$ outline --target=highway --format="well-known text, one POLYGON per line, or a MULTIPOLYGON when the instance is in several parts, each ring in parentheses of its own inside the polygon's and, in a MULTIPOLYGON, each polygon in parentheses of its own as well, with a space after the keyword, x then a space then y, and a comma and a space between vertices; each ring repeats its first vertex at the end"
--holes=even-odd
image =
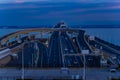
MULTIPOLYGON (((74 47, 72 42, 66 32, 61 32, 60 38, 61 36, 60 41, 61 39, 61 44, 62 46, 61 47, 63 51, 63 54, 77 54, 77 53, 74 47)), ((82 67, 83 65, 83 63, 80 56, 65 56, 65 62, 67 67, 82 67)))
POLYGON ((29 68, 32 67, 48 67, 47 64, 48 59, 47 61, 48 56, 47 58, 48 51, 47 47, 46 47, 42 44, 36 41, 37 42, 27 42, 25 43, 23 48, 21 48, 23 49, 16 54, 18 54, 18 58, 16 59, 11 60, 6 66, 13 67, 20 67, 21 69, 22 61, 22 52, 24 55, 24 66, 29 68))
POLYGON ((78 44, 80 49, 83 50, 89 50, 90 54, 92 51, 90 47, 89 48, 89 43, 88 45, 86 40, 85 42, 85 38, 84 33, 86 32, 82 31, 79 31, 79 33, 77 37, 76 38, 78 44))
POLYGON ((0 50, 1 51, 0 54, 1 55, 0 59, 1 59, 10 55, 15 52, 12 51, 16 50, 17 52, 16 48, 20 48, 21 45, 22 47, 24 43, 24 39, 25 41, 27 37, 23 37, 22 39, 21 37, 21 42, 19 43, 16 41, 14 41, 7 44, 11 44, 7 46, 9 47, 7 47, 2 50, 0 50), (8 50, 9 48, 9 51, 6 52, 6 50, 8 50), (4 53, 5 52, 7 53, 4 53))
POLYGON ((110 64, 114 66, 120 66, 120 52, 119 47, 115 46, 116 45, 109 44, 100 39, 95 37, 95 40, 89 40, 89 44, 88 42, 88 38, 90 37, 85 38, 85 31, 82 30, 70 29, 65 25, 63 23, 59 23, 49 30, 50 29, 34 29, 24 30, 9 34, 5 36, 0 39, 0 42, 3 42, 5 40, 6 43, 1 45, 0 50, 0 59, 6 61, 6 60, 8 61, 3 64, 7 64, 1 68, 0 76, 0 79, 4 80, 4 76, 5 77, 13 78, 11 77, 21 78, 22 71, 24 68, 25 73, 25 75, 24 73, 25 78, 34 78, 34 79, 46 77, 46 79, 52 77, 56 78, 57 77, 68 77, 72 78, 76 76, 77 77, 81 77, 84 75, 83 72, 84 70, 86 73, 85 72, 86 77, 86 80, 97 80, 95 79, 102 80, 108 80, 108 78, 112 76, 119 77, 120 75, 120 71, 116 69, 116 72, 112 73, 109 70, 109 68, 102 68, 101 65, 101 54, 99 53, 103 53, 103 57, 104 56, 107 61, 106 65, 107 63, 108 65, 110 61, 110 64), (42 30, 43 30, 50 32, 50 36, 47 38, 37 37, 36 39, 36 35, 28 37, 29 36, 23 33, 25 33, 37 31, 42 32, 42 30), (85 66, 83 71, 83 68, 84 59, 83 57, 82 50, 89 50, 89 54, 85 54, 85 62, 86 60, 85 66), (13 41, 12 42, 8 41, 6 42, 6 40, 11 38, 12 37, 18 36, 18 34, 23 35, 25 35, 24 36, 17 38, 13 41), (101 51, 97 53, 97 50, 95 54, 91 47, 91 45, 94 50, 94 48, 101 51), (70 35, 74 33, 71 33, 68 30, 76 32, 74 35, 70 35), (15 54, 18 56, 13 56, 10 54, 15 54), (22 66, 23 62, 24 60, 24 65, 22 66), (110 55, 105 55, 107 53, 110 55), (111 56, 114 54, 116 56, 111 56), (117 57, 115 58, 113 60, 113 57, 117 57), (4 57, 8 57, 7 59, 4 57))
MULTIPOLYGON (((17 60, 13 60, 7 65, 10 66, 19 66, 21 67, 22 62, 22 57, 21 53, 24 53, 24 62, 25 67, 42 67, 40 68, 47 67, 83 67, 83 61, 84 63, 83 55, 81 55, 82 50, 89 50, 89 53, 92 54, 93 54, 93 50, 91 49, 91 45, 99 49, 102 45, 102 51, 105 52, 114 54, 118 56, 120 55, 120 51, 117 49, 119 48, 115 49, 114 48, 108 45, 103 41, 97 38, 96 37, 94 41, 90 41, 90 46, 85 37, 85 31, 83 30, 77 30, 75 36, 75 42, 71 39, 74 38, 70 36, 69 30, 71 31, 72 29, 71 29, 70 29, 65 25, 62 23, 60 23, 54 26, 54 27, 50 29, 51 33, 50 33, 51 35, 48 40, 48 44, 44 44, 39 42, 39 39, 34 38, 36 39, 33 40, 28 38, 25 34, 22 34, 22 35, 25 35, 19 38, 18 42, 17 39, 17 38, 12 42, 7 41, 5 45, 2 44, 1 47, 2 45, 4 49, 0 49, 1 50, 1 54, 3 57, 2 52, 2 50, 9 48, 14 53, 13 49, 17 48, 18 49, 16 53, 18 54, 18 58, 17 60), (17 47, 19 46, 23 44, 23 43, 25 44, 24 47, 17 47), (21 51, 18 50, 22 49, 21 51), (79 51, 78 49, 79 46, 79 51), (74 44, 72 43, 74 42, 74 44), (76 48, 77 46, 77 50, 76 48), (95 46, 96 45, 98 46, 95 46), (69 55, 66 55, 67 54, 69 55)), ((87 55, 85 56, 86 60, 86 66, 89 67, 99 67, 100 65, 100 57, 95 55, 87 55)), ((43 30, 48 31, 50 30, 46 29, 42 28, 44 29, 31 29, 19 31, 5 36, 5 39, 9 38, 11 38, 10 35, 12 36, 16 34, 18 36, 17 34, 20 33, 20 34, 19 37, 21 35, 21 33, 25 33, 37 31, 41 31, 43 30)), ((118 60, 115 61, 118 61, 120 63, 119 57, 118 60)), ((12 54, 10 53, 11 54, 6 54, 6 56, 12 54)), ((75 31, 76 29, 73 29, 73 30, 75 31)), ((3 40, 5 40, 4 39, 0 38, 3 40)), ((46 42, 47 41, 43 42, 46 43, 46 42)))
POLYGON ((106 48, 104 49, 111 51, 111 53, 115 54, 119 54, 120 56, 120 51, 117 50, 103 43, 96 39, 95 41, 100 45, 104 47, 106 48))
POLYGON ((110 55, 112 54, 118 56, 117 59, 118 60, 114 60, 110 58, 108 58, 108 61, 112 62, 111 63, 111 64, 120 65, 119 62, 120 51, 117 50, 112 47, 111 47, 106 44, 101 42, 101 40, 95 38, 95 40, 94 41, 90 41, 90 45, 92 45, 97 48, 104 52, 105 52, 110 55), (99 48, 103 47, 102 48, 102 49, 99 48))
MULTIPOLYGON (((56 68, 58 69, 27 69, 29 68, 25 69, 25 73, 24 77, 27 79, 38 80, 57 80, 55 79, 64 80, 62 79, 67 80, 81 80, 79 79, 72 78, 72 76, 79 76, 80 79, 83 75, 83 69, 81 68, 71 68, 69 69, 69 73, 66 72, 66 73, 60 69, 56 68)), ((120 78, 120 71, 116 71, 115 73, 112 73, 108 70, 110 69, 100 68, 87 68, 86 71, 86 80, 113 80, 109 78, 111 78, 112 77, 117 79, 115 80, 119 80, 120 78)), ((20 79, 21 77, 21 69, 11 68, 0 68, 0 79, 3 80, 13 80, 20 79)))
POLYGON ((95 37, 95 40, 100 42, 110 47, 119 51, 120 51, 120 47, 111 43, 108 42, 101 39, 97 37, 95 37))
POLYGON ((80 45, 79 45, 76 37, 73 37, 72 41, 73 40, 74 47, 75 46, 77 53, 81 53, 81 50, 80 45))
POLYGON ((86 57, 86 66, 89 67, 100 67, 100 58, 101 60, 100 56, 95 55, 97 56, 94 55, 92 56, 93 55, 88 55, 84 56, 86 57))
POLYGON ((44 67, 48 67, 48 48, 44 45, 42 43, 38 43, 38 50, 37 48, 38 58, 37 67, 42 67, 40 68, 44 67))
POLYGON ((33 67, 34 65, 34 55, 35 57, 34 53, 35 51, 33 47, 34 47, 34 43, 25 43, 24 47, 22 47, 21 51, 17 53, 18 55, 18 59, 12 60, 8 63, 10 64, 7 64, 7 66, 12 67, 17 67, 15 66, 20 67, 21 67, 22 63, 22 54, 24 54, 24 66, 27 67, 33 67))
POLYGON ((95 40, 90 42, 90 44, 99 49, 100 49, 101 45, 102 46, 102 50, 111 54, 120 55, 120 51, 117 50, 111 47, 106 44, 103 43, 96 39, 95 40))
POLYGON ((50 39, 49 46, 49 52, 48 63, 49 67, 62 67, 63 66, 62 63, 62 56, 61 51, 60 47, 61 49, 60 44, 60 43, 59 39, 60 41, 59 36, 59 32, 57 31, 58 32, 53 32, 50 39))
MULTIPOLYGON (((80 31, 77 37, 76 36, 76 41, 78 45, 80 50, 89 50, 89 54, 91 54, 93 51, 90 46, 85 39, 84 31, 80 31)), ((100 57, 99 56, 91 55, 85 55, 86 62, 86 66, 89 67, 100 67, 100 57)), ((82 60, 83 62, 83 58, 82 56, 82 60)))

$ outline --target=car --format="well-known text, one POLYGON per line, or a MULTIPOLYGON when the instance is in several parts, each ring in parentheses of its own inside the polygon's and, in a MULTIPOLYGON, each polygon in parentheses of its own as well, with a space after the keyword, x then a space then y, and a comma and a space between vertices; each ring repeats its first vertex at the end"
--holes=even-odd
POLYGON ((74 61, 74 64, 78 64, 78 62, 76 61, 74 61))
POLYGON ((63 50, 67 51, 69 49, 66 48, 63 50))
POLYGON ((117 59, 117 57, 115 56, 113 56, 112 59, 117 59))
POLYGON ((65 67, 61 68, 61 71, 59 72, 64 73, 69 73, 69 68, 65 67))
POLYGON ((22 43, 22 41, 21 40, 17 40, 18 43, 22 43))
POLYGON ((71 53, 73 53, 73 50, 70 50, 71 53))
POLYGON ((116 69, 115 68, 111 68, 110 71, 111 72, 116 72, 116 69))

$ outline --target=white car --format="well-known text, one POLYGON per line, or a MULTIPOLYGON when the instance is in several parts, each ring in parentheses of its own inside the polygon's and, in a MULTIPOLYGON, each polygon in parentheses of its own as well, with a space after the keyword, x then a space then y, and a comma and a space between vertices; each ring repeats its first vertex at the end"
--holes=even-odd
POLYGON ((63 50, 67 51, 69 49, 66 48, 63 50))
POLYGON ((116 69, 115 68, 111 68, 110 71, 111 72, 116 72, 116 69))

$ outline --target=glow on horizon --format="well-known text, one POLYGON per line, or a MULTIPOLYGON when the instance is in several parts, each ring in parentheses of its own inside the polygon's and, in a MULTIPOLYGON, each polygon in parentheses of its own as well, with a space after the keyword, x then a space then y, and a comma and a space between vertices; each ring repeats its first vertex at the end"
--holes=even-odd
POLYGON ((55 2, 79 2, 92 3, 96 3, 109 2, 120 2, 120 0, 0 0, 0 4, 5 3, 10 3, 23 2, 31 2, 42 1, 55 2))
POLYGON ((26 2, 30 2, 43 1, 49 1, 47 0, 0 0, 0 4, 5 3, 21 3, 26 2))
POLYGON ((14 2, 19 3, 24 3, 24 0, 17 0, 14 2))

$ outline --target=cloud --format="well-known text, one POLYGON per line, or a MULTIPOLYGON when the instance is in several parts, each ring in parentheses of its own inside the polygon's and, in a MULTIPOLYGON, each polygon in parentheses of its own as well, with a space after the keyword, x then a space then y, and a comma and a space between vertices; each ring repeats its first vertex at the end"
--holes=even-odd
MULTIPOLYGON (((88 7, 84 8, 79 8, 79 7, 71 10, 59 11, 54 11, 49 13, 52 14, 64 14, 77 13, 83 13, 90 12, 90 10, 93 14, 95 11, 101 11, 105 10, 103 11, 108 10, 112 10, 110 11, 115 10, 120 10, 120 5, 113 5, 111 6, 103 6, 91 7, 92 8, 88 7)), ((88 14, 89 14, 90 13, 88 13, 88 14)))
POLYGON ((10 4, 6 6, 7 5, 0 5, 0 13, 1 21, 5 24, 10 23, 10 20, 14 25, 14 22, 23 24, 33 24, 43 22, 45 21, 46 23, 49 22, 53 22, 61 20, 68 21, 74 23, 87 23, 96 24, 95 22, 97 21, 97 25, 98 23, 102 24, 102 22, 106 22, 107 23, 111 22, 120 21, 120 3, 88 3, 90 4, 84 3, 85 4, 81 3, 23 3, 19 4, 10 4), (11 20, 12 19, 14 20, 11 20))
POLYGON ((9 3, 17 3, 30 2, 35 2, 40 1, 38 2, 43 1, 51 1, 49 0, 0 0, 0 4, 9 3))
POLYGON ((73 2, 86 3, 97 3, 110 2, 120 2, 120 0, 0 0, 0 4, 7 3, 17 3, 30 2, 53 2, 51 3, 58 2, 73 2))
POLYGON ((8 4, 0 5, 0 10, 9 10, 22 9, 34 9, 47 8, 60 7, 62 7, 66 5, 52 3, 21 3, 19 4, 8 4))

